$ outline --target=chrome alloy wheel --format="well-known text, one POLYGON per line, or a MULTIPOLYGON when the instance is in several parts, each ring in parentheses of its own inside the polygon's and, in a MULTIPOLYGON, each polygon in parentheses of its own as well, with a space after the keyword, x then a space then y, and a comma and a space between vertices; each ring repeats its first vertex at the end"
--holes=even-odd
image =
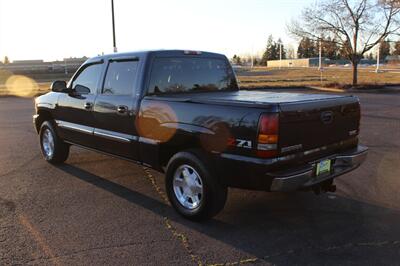
POLYGON ((52 157, 54 153, 54 138, 52 133, 49 129, 45 129, 45 130, 42 135, 42 147, 46 158, 52 158, 52 157))
POLYGON ((181 205, 190 210, 192 210, 196 208, 200 205, 203 198, 203 184, 202 180, 200 176, 194 168, 188 165, 180 165, 176 170, 174 174, 173 181, 173 187, 175 195, 181 205))

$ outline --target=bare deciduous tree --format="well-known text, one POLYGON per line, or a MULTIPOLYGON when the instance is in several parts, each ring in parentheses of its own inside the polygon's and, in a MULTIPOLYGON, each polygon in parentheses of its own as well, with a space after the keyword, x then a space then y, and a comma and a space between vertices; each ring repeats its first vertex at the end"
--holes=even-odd
POLYGON ((357 85, 358 78, 357 71, 358 64, 365 54, 383 40, 392 35, 400 35, 400 0, 321 0, 316 4, 304 9, 300 20, 294 21, 288 26, 288 31, 295 36, 302 38, 307 37, 316 40, 320 40, 322 35, 329 36, 342 50, 347 58, 351 61, 353 68, 353 85, 357 85))

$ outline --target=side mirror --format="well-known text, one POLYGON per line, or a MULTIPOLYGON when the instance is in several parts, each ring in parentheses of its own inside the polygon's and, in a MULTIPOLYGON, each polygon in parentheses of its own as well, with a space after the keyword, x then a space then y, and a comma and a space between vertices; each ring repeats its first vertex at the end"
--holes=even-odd
POLYGON ((90 89, 88 87, 81 85, 79 85, 79 84, 75 86, 73 90, 75 94, 79 95, 88 94, 90 93, 90 89))
POLYGON ((56 92, 66 92, 67 90, 67 85, 65 81, 57 80, 52 83, 50 87, 51 91, 56 92))

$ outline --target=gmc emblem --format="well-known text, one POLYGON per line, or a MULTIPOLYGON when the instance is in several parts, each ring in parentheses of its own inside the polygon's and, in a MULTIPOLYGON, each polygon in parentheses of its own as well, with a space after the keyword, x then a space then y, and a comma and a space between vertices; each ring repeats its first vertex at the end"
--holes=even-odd
POLYGON ((326 112, 322 112, 320 118, 322 122, 322 123, 327 124, 329 124, 333 122, 334 115, 332 111, 324 111, 326 112))

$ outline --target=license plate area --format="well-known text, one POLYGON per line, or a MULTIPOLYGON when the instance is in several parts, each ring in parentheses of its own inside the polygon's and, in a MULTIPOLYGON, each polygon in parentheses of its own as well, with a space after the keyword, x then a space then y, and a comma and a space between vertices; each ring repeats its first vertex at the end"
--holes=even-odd
POLYGON ((320 161, 316 164, 316 168, 315 173, 317 177, 322 175, 329 174, 331 172, 332 164, 332 160, 328 159, 320 161))

